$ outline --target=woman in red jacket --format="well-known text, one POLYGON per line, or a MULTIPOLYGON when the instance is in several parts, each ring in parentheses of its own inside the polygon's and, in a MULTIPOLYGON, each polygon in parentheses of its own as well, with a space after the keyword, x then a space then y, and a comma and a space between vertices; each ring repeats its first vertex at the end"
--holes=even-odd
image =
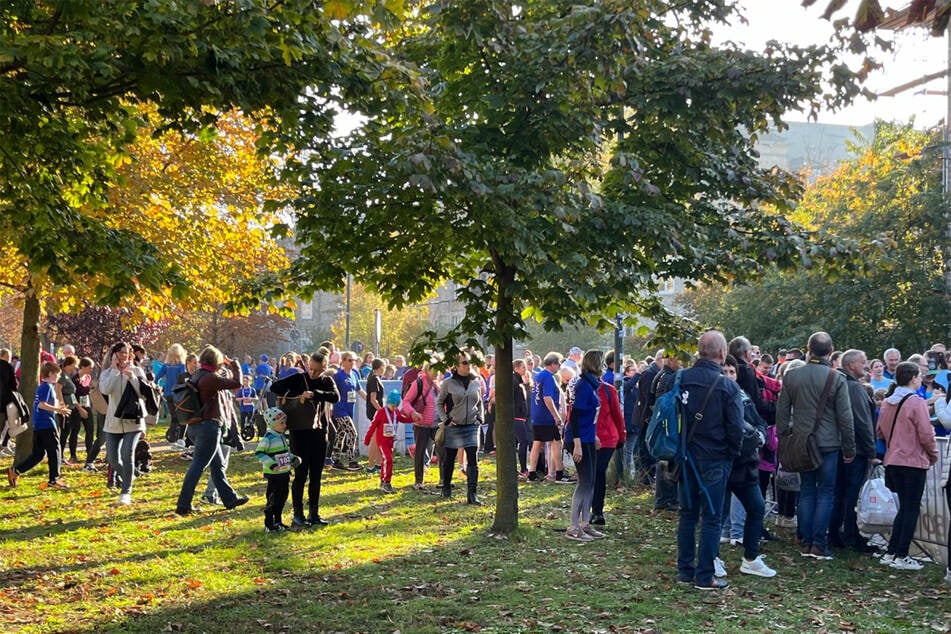
POLYGON ((899 496, 899 511, 895 518, 886 554, 881 559, 881 563, 899 570, 919 570, 924 566, 909 556, 909 548, 919 517, 921 500, 926 482, 927 470, 938 460, 934 430, 930 420, 927 402, 915 392, 921 387, 920 369, 916 363, 904 362, 896 366, 895 381, 881 407, 877 427, 878 436, 886 440, 887 448, 884 458, 887 486, 899 496))
POLYGON ((602 382, 598 389, 598 395, 600 403, 599 414, 596 423, 596 436, 600 441, 595 468, 595 478, 592 505, 591 524, 604 525, 605 521, 603 511, 606 488, 606 472, 611 458, 617 448, 622 448, 626 440, 626 429, 617 391, 613 385, 602 382))

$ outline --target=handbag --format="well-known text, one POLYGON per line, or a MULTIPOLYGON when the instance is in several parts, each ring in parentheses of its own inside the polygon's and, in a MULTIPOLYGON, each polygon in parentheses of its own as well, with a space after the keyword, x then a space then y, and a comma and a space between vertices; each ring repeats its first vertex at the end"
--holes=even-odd
POLYGON ((785 470, 781 468, 776 471, 775 482, 777 488, 784 491, 797 492, 801 490, 801 478, 799 473, 785 470))
POLYGON ((778 449, 780 464, 788 471, 799 472, 810 471, 818 469, 822 462, 822 456, 815 435, 816 431, 824 413, 825 405, 832 388, 836 370, 830 369, 823 389, 819 398, 814 425, 810 431, 792 426, 791 430, 781 436, 778 449))
POLYGON ((442 424, 437 427, 434 439, 435 446, 440 448, 445 445, 445 429, 446 425, 442 424))
POLYGON ((144 417, 144 412, 140 398, 131 381, 129 381, 126 386, 119 401, 116 406, 115 413, 116 418, 124 420, 138 420, 144 417))

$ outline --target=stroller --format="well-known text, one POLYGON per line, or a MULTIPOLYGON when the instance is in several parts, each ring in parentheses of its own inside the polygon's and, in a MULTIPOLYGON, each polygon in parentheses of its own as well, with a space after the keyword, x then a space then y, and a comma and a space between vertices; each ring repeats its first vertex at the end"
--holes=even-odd
POLYGON ((267 426, 263 416, 264 410, 268 408, 268 397, 269 393, 266 386, 259 397, 255 399, 254 408, 250 416, 245 416, 243 411, 241 418, 242 422, 240 432, 241 440, 250 441, 257 437, 263 436, 267 430, 267 426))

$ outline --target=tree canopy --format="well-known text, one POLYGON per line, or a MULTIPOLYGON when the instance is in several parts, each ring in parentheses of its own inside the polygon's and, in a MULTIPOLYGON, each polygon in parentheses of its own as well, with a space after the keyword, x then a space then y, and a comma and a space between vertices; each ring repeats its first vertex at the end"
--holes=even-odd
POLYGON ((935 341, 947 341, 949 329, 947 300, 943 277, 946 271, 947 229, 946 204, 941 182, 941 131, 916 131, 911 123, 897 124, 878 122, 873 139, 857 139, 852 148, 853 158, 843 162, 835 172, 809 186, 793 218, 814 228, 832 230, 863 245, 862 257, 867 265, 844 278, 819 270, 773 271, 760 280, 725 289, 720 285, 710 285, 688 296, 688 304, 695 319, 735 335, 743 334, 766 349, 803 347, 808 336, 816 330, 827 330, 839 347, 858 347, 874 356, 892 345, 904 351, 923 351, 935 341))
MULTIPOLYGON (((734 3, 711 0, 697 3, 604 1, 588 7, 561 0, 514 2, 483 0, 420 2, 391 40, 390 55, 421 75, 400 90, 401 76, 387 79, 405 99, 367 112, 353 132, 328 139, 313 133, 313 143, 287 169, 298 174, 300 195, 289 203, 297 209, 296 229, 302 255, 294 264, 297 284, 304 288, 338 287, 348 271, 396 305, 417 302, 446 278, 462 284, 457 296, 467 307, 465 319, 444 339, 448 343, 473 343, 482 335, 497 349, 497 393, 511 393, 512 339, 523 336, 526 320, 537 320, 552 330, 574 322, 608 326, 617 314, 654 316, 662 338, 684 338, 654 294, 659 278, 724 279, 758 273, 765 262, 793 265, 828 247, 821 238, 766 210, 762 202, 786 209, 799 193, 795 178, 756 166, 754 144, 758 132, 777 126, 786 110, 842 104, 858 92, 851 74, 828 48, 772 45, 764 53, 711 45, 709 25, 736 16, 734 3), (837 80, 835 91, 824 93, 823 78, 837 80)), ((496 430, 500 474, 495 529, 512 530, 518 513, 510 403, 499 399, 496 430)))

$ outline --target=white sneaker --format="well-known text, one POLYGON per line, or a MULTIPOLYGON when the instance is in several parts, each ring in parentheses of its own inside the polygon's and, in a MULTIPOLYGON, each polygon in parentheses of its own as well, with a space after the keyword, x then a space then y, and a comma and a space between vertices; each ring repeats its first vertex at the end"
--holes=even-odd
POLYGON ((894 561, 895 559, 894 555, 889 553, 885 553, 879 560, 881 564, 890 566, 894 561))
POLYGON ((175 441, 174 446, 183 449, 186 447, 186 443, 185 443, 184 439, 179 439, 175 441))
POLYGON ((119 506, 126 506, 131 505, 131 495, 124 493, 119 495, 118 501, 119 506))
POLYGON ((2 447, 1 449, 0 447, 0 455, 8 457, 13 456, 15 452, 6 447, 2 447))
POLYGON ((602 532, 601 532, 596 529, 590 524, 586 524, 581 527, 581 530, 587 535, 595 539, 603 539, 606 535, 602 532))
POLYGON ((721 558, 717 557, 714 559, 715 577, 720 578, 726 577, 728 576, 724 562, 721 558))
POLYGON ((776 575, 776 571, 768 567, 763 561, 763 556, 761 555, 751 561, 747 561, 744 557, 740 567, 740 572, 747 574, 770 578, 776 575))
POLYGON ((951 569, 947 569, 946 571, 946 575, 944 579, 945 583, 951 584, 951 569))
POLYGON ((899 558, 895 558, 890 565, 890 567, 899 570, 907 570, 914 571, 921 570, 924 566, 919 562, 909 556, 899 558))
POLYGON ((743 546, 743 542, 742 538, 736 539, 731 538, 729 541, 731 546, 743 546))

